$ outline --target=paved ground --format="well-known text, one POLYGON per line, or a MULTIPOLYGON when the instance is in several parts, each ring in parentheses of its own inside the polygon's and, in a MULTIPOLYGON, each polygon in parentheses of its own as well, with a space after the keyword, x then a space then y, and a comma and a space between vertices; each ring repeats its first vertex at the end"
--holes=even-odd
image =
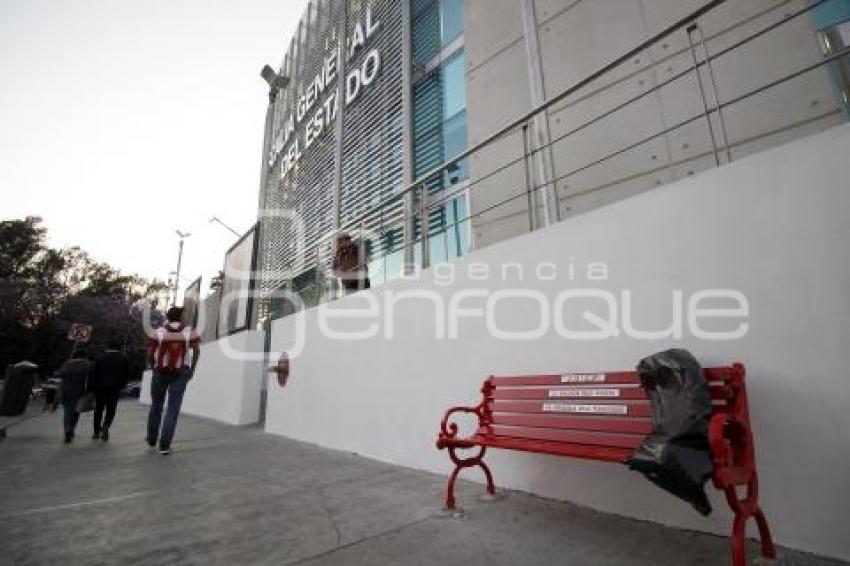
MULTIPOLYGON (((90 414, 84 416, 74 445, 61 445, 60 413, 46 415, 9 431, 9 437, 0 443, 0 565, 186 564, 423 565, 690 565, 729 565, 730 551, 727 539, 607 515, 576 506, 512 492, 489 503, 475 498, 482 488, 473 484, 461 486, 467 513, 463 520, 445 516, 440 510, 444 478, 268 435, 255 428, 235 428, 183 416, 172 456, 163 457, 150 451, 142 440, 146 411, 134 401, 119 405, 119 418, 108 444, 90 440, 90 414)), ((786 551, 781 563, 796 565, 837 565, 840 563, 786 551)))

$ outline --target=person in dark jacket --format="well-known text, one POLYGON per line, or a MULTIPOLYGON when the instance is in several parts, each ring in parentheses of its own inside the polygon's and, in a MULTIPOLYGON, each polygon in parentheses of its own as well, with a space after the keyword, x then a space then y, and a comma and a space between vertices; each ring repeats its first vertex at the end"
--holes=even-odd
POLYGON ((61 380, 62 402, 64 409, 64 442, 69 443, 73 440, 76 426, 79 418, 78 403, 88 390, 90 370, 90 363, 87 358, 87 352, 83 349, 77 349, 69 359, 65 361, 57 373, 61 380))
POLYGON ((117 405, 121 391, 125 386, 129 377, 129 357, 121 351, 121 342, 112 341, 105 352, 95 360, 92 366, 90 387, 95 396, 94 421, 93 439, 109 440, 109 429, 115 417, 117 405))

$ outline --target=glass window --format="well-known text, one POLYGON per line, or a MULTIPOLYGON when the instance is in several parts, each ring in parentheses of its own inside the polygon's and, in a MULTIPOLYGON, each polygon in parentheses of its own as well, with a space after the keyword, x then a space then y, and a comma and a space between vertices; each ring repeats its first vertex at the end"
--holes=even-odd
MULTIPOLYGON (((461 46, 441 61, 435 59, 442 49, 463 34, 463 0, 412 0, 413 14, 413 56, 416 63, 434 65, 433 70, 413 84, 413 154, 414 176, 421 180, 422 175, 463 152, 468 146, 467 131, 465 54, 461 46)), ((468 254, 470 241, 467 198, 464 194, 440 205, 432 204, 428 216, 428 248, 430 264, 433 266, 468 254)), ((425 180, 430 202, 442 200, 445 189, 468 178, 468 162, 464 159, 447 170, 440 176, 425 180)), ((418 240, 425 228, 419 218, 414 218, 414 238, 418 240)), ((421 245, 414 245, 414 261, 421 262, 421 245)), ((387 266, 388 276, 397 269, 387 266)))
POLYGON ((404 255, 404 251, 400 250, 392 253, 385 257, 385 280, 388 282, 397 279, 403 275, 404 255))
POLYGON ((308 309, 317 305, 320 303, 320 298, 321 288, 317 281, 317 273, 314 267, 294 277, 292 283, 292 292, 299 295, 303 303, 304 309, 308 309))
MULTIPOLYGON (((413 90, 413 121, 414 173, 417 177, 467 149, 467 129, 465 71, 465 57, 462 51, 445 63, 443 67, 417 82, 413 90)), ((444 175, 444 186, 450 186, 468 177, 468 167, 464 160, 452 171, 447 171, 444 175)))
POLYGON ((431 266, 447 262, 448 260, 446 242, 446 232, 440 232, 429 237, 429 258, 431 266))
POLYGON ((431 266, 465 256, 469 251, 469 238, 470 223, 467 217, 467 195, 462 195, 431 211, 429 221, 429 253, 431 266))
POLYGON ((463 0, 411 0, 413 18, 412 27, 412 48, 414 62, 419 65, 425 65, 445 47, 457 38, 463 33, 463 0))
POLYGON ((463 33, 463 0, 440 0, 441 23, 442 33, 442 46, 444 47, 463 33))
MULTIPOLYGON (((822 30, 829 28, 846 21, 850 21, 850 0, 827 0, 819 3, 811 12, 811 16, 815 29, 822 30)), ((809 5, 815 4, 814 0, 810 0, 809 5)))
POLYGON ((465 256, 469 251, 469 224, 467 208, 467 199, 465 195, 454 199, 447 205, 447 219, 448 223, 447 238, 447 243, 448 253, 451 258, 457 258, 465 256))
MULTIPOLYGON (((443 154, 446 160, 450 159, 455 156, 463 152, 467 147, 467 120, 466 111, 457 114, 444 123, 443 128, 443 154)), ((464 158, 453 165, 444 172, 444 186, 450 186, 468 178, 469 174, 468 167, 468 160, 464 158)))
POLYGON ((442 71, 443 78, 444 104, 444 119, 450 118, 466 108, 465 56, 463 51, 462 51, 444 63, 442 71))
MULTIPOLYGON (((462 50, 444 63, 441 71, 443 99, 442 150, 442 159, 447 160, 463 152, 467 147, 466 87, 465 74, 465 56, 462 50)), ((464 159, 444 173, 444 186, 450 186, 469 177, 468 172, 467 160, 464 159)))
POLYGON ((443 126, 443 151, 445 159, 450 159, 465 150, 467 146, 467 125, 466 112, 464 111, 454 116, 445 122, 443 126))

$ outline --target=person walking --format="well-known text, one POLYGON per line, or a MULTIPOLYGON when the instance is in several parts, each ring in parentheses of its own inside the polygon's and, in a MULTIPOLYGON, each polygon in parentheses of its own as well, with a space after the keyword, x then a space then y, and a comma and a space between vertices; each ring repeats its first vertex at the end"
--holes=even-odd
POLYGON ((179 307, 171 307, 166 314, 167 323, 162 327, 157 329, 148 337, 148 353, 153 372, 151 387, 152 403, 148 419, 147 442, 151 447, 155 447, 158 440, 160 454, 169 454, 185 390, 195 371, 200 355, 200 336, 191 328, 181 323, 183 309, 179 307), (168 403, 163 418, 163 407, 167 397, 168 403))
POLYGON ((81 400, 86 394, 89 389, 90 369, 90 363, 87 358, 87 351, 81 348, 74 351, 69 359, 65 361, 58 371, 58 375, 61 380, 61 395, 64 412, 63 420, 64 432, 64 443, 71 443, 75 435, 75 430, 79 417, 79 405, 81 400))
POLYGON ((111 340, 105 352, 96 359, 92 365, 90 386, 95 395, 95 402, 92 440, 101 439, 105 442, 109 440, 109 429, 114 419, 121 391, 128 381, 129 375, 129 358, 121 349, 121 342, 111 340))

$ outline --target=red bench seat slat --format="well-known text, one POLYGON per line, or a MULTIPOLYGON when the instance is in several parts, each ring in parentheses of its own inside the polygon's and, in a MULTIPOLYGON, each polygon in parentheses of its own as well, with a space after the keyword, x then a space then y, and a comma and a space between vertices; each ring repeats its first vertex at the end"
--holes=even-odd
MULTIPOLYGON (((620 371, 618 372, 587 372, 564 374, 547 374, 512 376, 494 376, 490 378, 494 386, 499 387, 523 385, 560 385, 564 386, 583 385, 640 384, 640 380, 636 371, 620 371)), ((711 382, 726 382, 732 380, 732 368, 724 367, 703 368, 706 381, 711 382)))
POLYGON ((554 388, 523 388, 519 389, 503 388, 496 388, 493 395, 496 400, 511 399, 519 400, 528 399, 551 399, 555 400, 564 399, 579 399, 590 402, 597 399, 616 400, 620 399, 633 400, 647 400, 648 397, 643 390, 636 387, 556 387, 554 388))
POLYGON ((562 414, 603 416, 612 417, 649 417, 651 413, 650 405, 645 402, 631 402, 613 403, 600 400, 591 403, 585 399, 580 402, 565 400, 527 401, 497 401, 491 404, 491 411, 497 412, 548 414, 562 414))
POLYGON ((523 385, 591 385, 614 384, 640 384, 639 378, 636 372, 588 372, 586 373, 530 375, 516 376, 495 376, 490 379, 496 387, 523 385))
POLYGON ((570 444, 541 440, 519 439, 507 437, 481 436, 477 435, 474 438, 477 444, 488 447, 499 448, 554 455, 613 462, 621 462, 632 454, 633 449, 577 444, 570 444))
POLYGON ((509 414, 495 413, 493 417, 493 424, 500 425, 525 426, 529 427, 609 432, 646 435, 650 433, 652 426, 649 419, 635 419, 599 418, 583 416, 556 416, 529 414, 509 414))
MULTIPOLYGON (((562 399, 582 400, 588 402, 598 399, 605 400, 649 400, 648 396, 642 388, 634 386, 626 387, 606 386, 596 387, 535 387, 515 388, 496 387, 493 392, 493 398, 497 400, 562 399)), ((709 386, 711 397, 716 400, 724 400, 728 398, 729 393, 725 386, 709 386)))
POLYGON ((558 429, 508 426, 497 426, 490 427, 492 432, 482 436, 510 437, 515 438, 552 441, 564 443, 571 443, 635 449, 644 437, 640 435, 631 435, 612 433, 558 429))

